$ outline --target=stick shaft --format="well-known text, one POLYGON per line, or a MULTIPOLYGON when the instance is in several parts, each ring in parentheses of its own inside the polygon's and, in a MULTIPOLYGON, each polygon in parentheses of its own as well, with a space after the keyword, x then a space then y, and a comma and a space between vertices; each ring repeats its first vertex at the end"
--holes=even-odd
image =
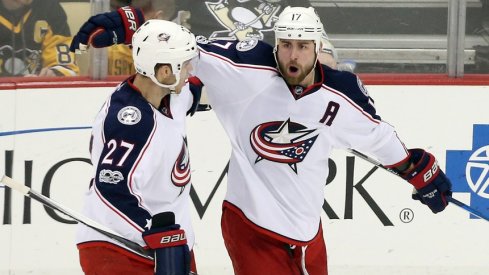
MULTIPOLYGON (((449 202, 450 202, 464 210, 478 217, 487 221, 489 221, 489 217, 488 217, 475 209, 454 198, 450 196, 447 197, 447 198, 449 202)), ((372 164, 396 175, 396 177, 400 175, 395 171, 391 169, 384 167, 381 163, 376 160, 371 158, 366 155, 359 152, 353 149, 348 149, 347 151, 356 156, 372 164)))
POLYGON ((43 204, 68 216, 81 223, 106 236, 107 236, 125 246, 126 249, 147 259, 153 260, 152 251, 146 250, 136 243, 126 239, 114 231, 81 214, 74 211, 43 195, 20 183, 4 175, 0 181, 10 188, 43 204))
POLYGON ((457 200, 452 197, 448 197, 448 201, 456 205, 470 213, 478 217, 487 221, 489 221, 489 217, 486 216, 480 212, 473 208, 457 200))

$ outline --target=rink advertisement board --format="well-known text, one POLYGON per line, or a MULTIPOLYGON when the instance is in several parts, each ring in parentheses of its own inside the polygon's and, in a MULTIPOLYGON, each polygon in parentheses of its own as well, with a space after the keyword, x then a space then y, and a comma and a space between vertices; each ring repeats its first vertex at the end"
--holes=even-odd
MULTIPOLYGON (((436 216, 426 207, 411 199, 411 186, 397 177, 343 151, 335 151, 331 157, 329 178, 325 181, 322 220, 328 253, 330 275, 353 275, 364 274, 387 275, 396 274, 423 275, 488 274, 489 222, 479 219, 452 205, 436 216)), ((23 88, 0 88, 0 108, 2 112, 0 123, 0 174, 6 174, 75 211, 81 211, 83 197, 93 173, 89 160, 88 147, 92 120, 113 87, 23 88)), ((433 153, 452 181, 455 198, 489 215, 489 86, 367 86, 382 118, 395 126, 399 135, 408 148, 421 147, 433 153)), ((76 226, 74 220, 0 185, 0 274, 82 274, 74 241, 76 226)), ((193 218, 196 234, 195 251, 199 274, 208 275, 233 275, 231 264, 225 249, 220 231, 221 204, 225 194, 227 165, 230 154, 230 146, 214 112, 200 112, 188 119, 188 140, 191 159, 193 185, 190 193, 193 206, 193 218)))

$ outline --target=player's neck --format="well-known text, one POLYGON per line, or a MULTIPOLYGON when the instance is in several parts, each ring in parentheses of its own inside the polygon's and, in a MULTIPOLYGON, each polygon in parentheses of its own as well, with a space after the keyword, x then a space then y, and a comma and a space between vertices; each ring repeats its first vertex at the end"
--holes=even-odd
POLYGON ((161 102, 161 99, 168 94, 170 94, 170 90, 168 88, 164 88, 157 85, 149 78, 138 75, 136 75, 133 84, 138 88, 142 95, 153 107, 158 108, 161 102))
POLYGON ((306 88, 314 84, 315 83, 315 79, 316 71, 314 66, 311 71, 309 73, 298 85, 306 88))

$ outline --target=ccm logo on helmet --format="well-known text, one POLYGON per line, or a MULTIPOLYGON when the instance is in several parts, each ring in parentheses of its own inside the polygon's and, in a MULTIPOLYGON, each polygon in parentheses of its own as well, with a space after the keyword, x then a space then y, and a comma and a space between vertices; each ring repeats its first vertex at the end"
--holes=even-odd
POLYGON ((137 25, 135 19, 136 19, 134 14, 131 8, 126 6, 121 8, 124 12, 130 25, 129 29, 135 31, 136 31, 137 27, 137 25))
POLYGON ((185 233, 181 233, 179 234, 170 235, 166 236, 163 236, 160 241, 161 244, 170 244, 176 242, 182 241, 186 239, 185 233))

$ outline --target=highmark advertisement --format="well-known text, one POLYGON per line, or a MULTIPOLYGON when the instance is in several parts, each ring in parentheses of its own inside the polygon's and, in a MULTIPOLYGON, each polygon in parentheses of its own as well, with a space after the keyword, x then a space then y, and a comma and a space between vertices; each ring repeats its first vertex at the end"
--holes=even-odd
MULTIPOLYGON (((432 275, 487 274, 489 267, 487 256, 489 223, 452 204, 443 212, 435 215, 424 205, 411 199, 412 187, 396 176, 346 152, 335 150, 329 162, 330 175, 325 181, 322 221, 327 248, 330 275, 347 275, 370 274, 380 275, 403 274, 432 275)), ((75 211, 81 211, 83 197, 93 173, 88 150, 92 120, 113 88, 52 88, 41 89, 0 90, 0 108, 2 112, 0 123, 0 174, 8 175, 46 196, 75 211)), ((422 148, 433 153, 453 184, 453 197, 489 217, 489 113, 486 106, 489 101, 489 87, 473 86, 367 86, 380 116, 395 127, 399 136, 408 148, 422 148)), ((0 275, 13 274, 81 274, 75 242, 76 221, 8 188, 0 185, 0 275)), ((213 111, 200 112, 188 119, 188 139, 192 173, 191 199, 193 220, 196 233, 195 252, 199 274, 218 275, 233 275, 231 264, 223 243, 220 231, 221 204, 225 196, 230 145, 213 111)))

